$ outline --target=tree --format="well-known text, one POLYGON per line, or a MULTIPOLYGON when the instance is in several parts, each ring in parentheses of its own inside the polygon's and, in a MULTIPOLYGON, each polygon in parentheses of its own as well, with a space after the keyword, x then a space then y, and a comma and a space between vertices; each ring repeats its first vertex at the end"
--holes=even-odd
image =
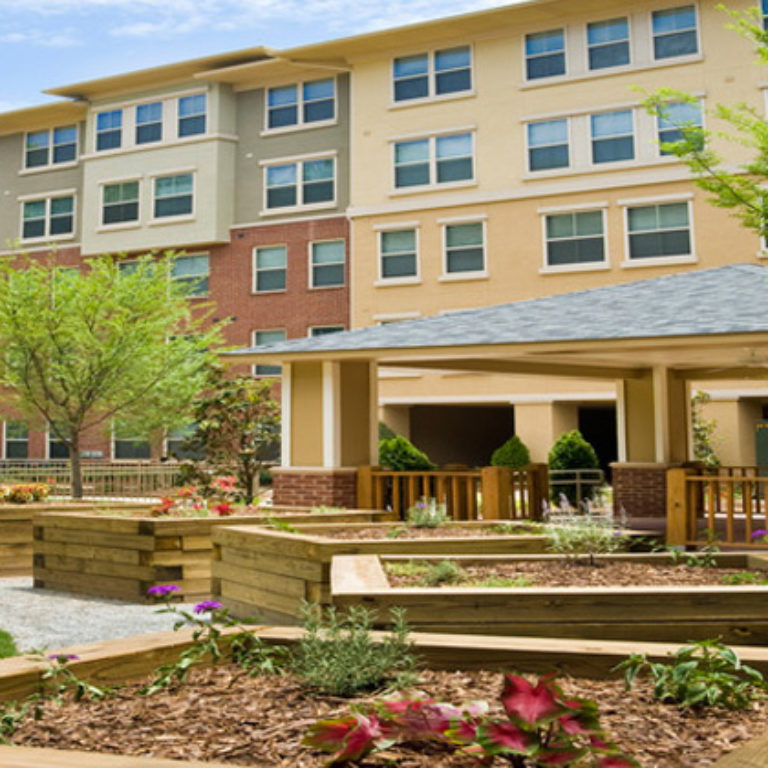
POLYGON ((693 394, 691 401, 691 407, 693 447, 693 452, 695 460, 703 462, 706 466, 720 466, 720 461, 715 450, 715 436, 717 425, 716 419, 704 419, 702 406, 711 401, 711 396, 705 392, 698 391, 693 394))
POLYGON ((210 313, 198 308, 194 312, 187 298, 189 286, 172 279, 173 254, 160 258, 144 257, 125 270, 109 255, 84 261, 83 269, 58 267, 54 256, 45 263, 23 256, 0 261, 0 384, 16 406, 34 420, 42 419, 70 452, 73 497, 82 498, 81 444, 84 434, 117 421, 141 434, 186 423, 193 397, 201 389, 207 370, 217 359, 211 348, 221 343, 219 326, 208 323, 210 313))
POLYGON ((228 378, 218 369, 212 375, 203 393, 197 397, 193 412, 196 430, 184 443, 184 450, 204 455, 206 464, 218 470, 235 474, 246 503, 252 502, 257 479, 264 463, 274 457, 280 437, 280 406, 272 394, 273 380, 244 377, 228 378))
POLYGON ((513 435, 492 453, 490 464, 493 466, 503 466, 513 468, 519 468, 527 466, 530 462, 530 453, 527 447, 517 435, 513 435))

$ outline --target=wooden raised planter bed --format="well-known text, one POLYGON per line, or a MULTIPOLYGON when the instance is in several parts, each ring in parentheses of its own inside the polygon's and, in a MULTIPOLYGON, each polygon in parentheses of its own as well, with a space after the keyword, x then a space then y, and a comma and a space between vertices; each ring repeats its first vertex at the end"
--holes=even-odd
MULTIPOLYGON (((173 583, 180 586, 183 600, 200 600, 210 596, 211 577, 212 531, 222 525, 264 525, 267 515, 186 518, 179 517, 120 516, 91 512, 36 515, 34 519, 34 583, 36 587, 145 603, 147 590, 152 585, 173 583)), ((319 516, 340 523, 351 521, 368 522, 388 518, 388 513, 366 510, 325 513, 312 513, 307 510, 280 510, 280 519, 290 523, 316 520, 319 516)))
MULTIPOLYGON (((391 588, 382 562, 408 559, 370 555, 334 557, 332 569, 332 603, 340 607, 359 605, 375 610, 382 623, 388 619, 390 607, 405 607, 409 625, 418 631, 489 635, 671 642, 681 644, 694 640, 719 637, 727 644, 768 646, 768 586, 564 587, 520 587, 508 588, 466 587, 391 588)), ((730 553, 716 556, 720 567, 768 570, 768 556, 748 553, 730 553)), ((540 557, 463 557, 452 554, 449 558, 461 565, 508 563, 522 560, 549 559, 555 567, 558 557, 551 555, 540 557)), ((607 559, 652 563, 670 562, 667 554, 602 556, 607 559)))
MULTIPOLYGON (((360 554, 443 555, 485 553, 536 553, 545 551, 546 539, 542 534, 478 536, 460 538, 382 539, 334 539, 328 535, 336 526, 324 524, 300 525, 298 534, 262 528, 224 527, 214 531, 213 596, 239 616, 255 616, 262 620, 289 623, 297 623, 302 601, 330 604, 330 567, 333 556, 360 554)), ((455 524, 465 528, 490 527, 494 522, 467 522, 455 524)))
MULTIPOLYGON (((0 577, 21 576, 28 576, 32 574, 33 558, 33 517, 41 513, 83 511, 94 510, 94 502, 40 502, 27 504, 0 504, 0 577)), ((131 503, 104 504, 104 509, 148 509, 150 505, 131 503)))

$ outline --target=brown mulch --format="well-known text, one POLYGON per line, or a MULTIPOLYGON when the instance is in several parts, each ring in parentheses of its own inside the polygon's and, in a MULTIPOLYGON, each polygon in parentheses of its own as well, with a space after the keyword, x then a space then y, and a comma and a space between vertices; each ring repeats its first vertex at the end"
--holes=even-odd
POLYGON ((392 539, 399 540, 445 538, 460 538, 514 535, 528 535, 541 532, 526 526, 524 524, 501 531, 498 526, 466 526, 444 525, 434 528, 417 528, 403 524, 399 525, 365 528, 343 528, 324 530, 318 535, 335 539, 392 539), (397 535, 393 535, 393 531, 397 531, 397 535))
MULTIPOLYGON (((175 759, 208 760, 247 766, 314 768, 322 765, 324 757, 299 744, 308 726, 318 718, 340 716, 348 712, 350 700, 308 694, 292 676, 269 676, 250 678, 233 666, 221 666, 213 669, 193 670, 189 681, 174 691, 166 691, 147 698, 136 695, 137 686, 123 687, 114 698, 99 702, 47 704, 40 720, 27 720, 12 738, 12 744, 175 759)), ((704 768, 741 743, 764 732, 768 723, 768 707, 763 700, 744 713, 717 709, 689 714, 651 699, 645 681, 627 694, 622 682, 564 678, 561 683, 568 695, 590 697, 599 703, 603 727, 621 748, 637 757, 642 768, 704 768)), ((424 671, 419 688, 441 700, 457 704, 478 698, 497 704, 502 675, 495 672, 450 672, 424 671)), ((463 768, 471 763, 455 757, 436 744, 417 747, 402 745, 368 758, 362 765, 408 768, 463 768)))
MULTIPOLYGON (((466 566, 462 569, 468 575, 468 580, 444 586, 471 586, 492 577, 511 578, 524 576, 536 587, 596 587, 625 586, 727 586, 722 579, 725 574, 744 573, 744 569, 691 567, 684 565, 660 565, 624 562, 602 563, 594 567, 582 562, 565 563, 548 561, 530 562, 523 561, 515 564, 496 564, 484 566, 466 566)), ((392 587, 408 587, 423 586, 420 575, 396 575, 390 571, 387 576, 392 587)), ((756 572, 760 578, 767 578, 766 572, 756 572)))

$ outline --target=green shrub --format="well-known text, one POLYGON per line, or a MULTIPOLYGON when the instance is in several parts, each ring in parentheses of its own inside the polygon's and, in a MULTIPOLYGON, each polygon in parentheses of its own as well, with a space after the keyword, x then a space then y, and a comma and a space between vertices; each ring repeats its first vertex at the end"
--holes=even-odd
POLYGON ((438 504, 434 497, 427 499, 423 496, 418 502, 407 510, 406 519, 407 524, 415 528, 436 528, 448 522, 448 517, 445 504, 438 504))
POLYGON ((5 658, 14 656, 19 652, 11 635, 7 632, 3 630, 0 630, 0 658, 5 658))
POLYGON ((423 583, 427 586, 433 587, 443 584, 458 584, 467 580, 467 573, 454 561, 448 560, 444 560, 438 563, 430 564, 423 578, 423 583))
POLYGON ((527 466, 530 462, 530 454, 528 449, 521 439, 516 435, 512 435, 509 439, 493 452, 490 462, 492 466, 501 466, 513 468, 518 468, 527 466))
POLYGON ((396 471, 409 471, 430 470, 435 468, 435 464, 431 462, 427 455, 414 446, 408 439, 402 436, 395 436, 394 438, 381 440, 379 444, 379 463, 381 467, 396 471))
POLYGON ((384 422, 380 421, 378 424, 378 434, 379 440, 388 440, 397 437, 397 433, 392 429, 384 422))
MULTIPOLYGON (((563 434, 557 439, 549 453, 548 464, 550 470, 564 470, 595 469, 599 468, 599 461, 595 450, 584 438, 578 429, 563 434)), ((552 483, 551 488, 553 501, 557 501, 561 493, 565 495, 571 504, 576 504, 576 485, 552 483)), ((592 494, 599 485, 597 482, 594 486, 584 485, 586 497, 591 498, 592 494)))

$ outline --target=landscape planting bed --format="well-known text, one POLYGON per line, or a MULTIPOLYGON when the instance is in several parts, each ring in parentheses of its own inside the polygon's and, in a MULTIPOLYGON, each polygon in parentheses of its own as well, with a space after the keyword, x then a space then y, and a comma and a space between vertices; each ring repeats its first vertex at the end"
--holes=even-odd
POLYGON ((268 517, 275 516, 288 523, 316 520, 318 516, 340 522, 387 519, 388 514, 371 511, 311 512, 305 510, 273 512, 267 514, 221 517, 163 517, 135 516, 126 512, 110 515, 103 512, 45 514, 34 517, 34 583, 36 587, 144 603, 149 586, 171 583, 179 585, 184 600, 204 599, 210 595, 211 578, 212 530, 221 525, 264 525, 268 517))
MULTIPOLYGON (((330 567, 332 558, 337 555, 368 554, 434 555, 445 557, 455 554, 494 553, 539 553, 544 551, 548 541, 543 534, 507 534, 481 535, 482 530, 492 528, 492 523, 467 522, 455 525, 469 534, 465 536, 455 537, 441 536, 442 528, 428 529, 431 535, 427 538, 357 538, 350 532, 371 530, 372 525, 345 525, 338 539, 333 537, 339 526, 324 524, 299 525, 294 533, 263 528, 223 527, 215 530, 212 593, 238 616, 257 616, 263 620, 294 624, 298 619, 302 601, 328 604, 330 600, 330 567)), ((381 524, 375 527, 384 532, 404 528, 397 524, 381 524)))
MULTIPOLYGON (((408 558, 372 555, 334 557, 332 569, 332 604, 342 607, 362 605, 376 611, 380 622, 387 622, 391 607, 404 606, 410 627, 423 631, 453 633, 619 640, 647 640, 681 643, 720 636, 726 644, 768 645, 768 585, 654 586, 562 586, 484 587, 480 586, 392 587, 384 570, 387 563, 404 562, 408 558)), ((485 569, 500 563, 507 568, 525 562, 547 563, 555 574, 569 568, 585 569, 589 566, 568 565, 558 556, 449 557, 461 566, 485 569)), ((768 555, 730 553, 717 555, 717 565, 725 569, 768 571, 768 555)), ((670 562, 668 554, 630 554, 597 557, 600 562, 657 564, 670 562)), ((432 558, 434 563, 446 558, 432 558)))

